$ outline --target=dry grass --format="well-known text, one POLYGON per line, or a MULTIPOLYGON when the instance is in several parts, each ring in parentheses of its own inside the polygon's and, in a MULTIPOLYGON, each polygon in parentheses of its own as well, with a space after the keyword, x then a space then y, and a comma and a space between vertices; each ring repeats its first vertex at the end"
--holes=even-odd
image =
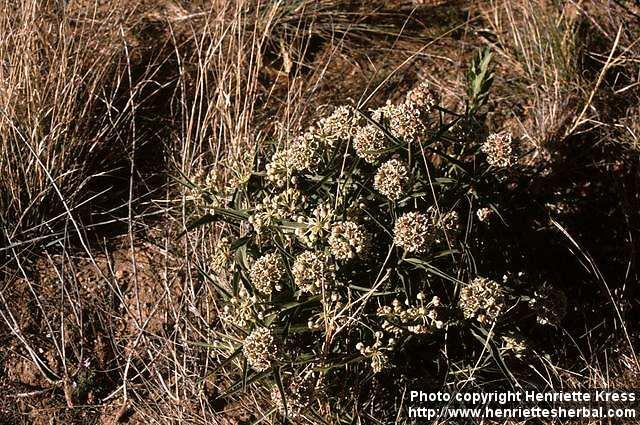
POLYGON ((60 223, 76 221, 74 216, 83 204, 92 201, 88 190, 96 173, 110 173, 112 164, 128 157, 130 138, 127 134, 133 112, 122 101, 119 86, 126 85, 126 55, 123 49, 123 42, 135 24, 131 5, 115 5, 114 12, 88 9, 66 11, 31 1, 6 2, 2 5, 0 50, 3 60, 0 70, 1 136, 2 161, 0 175, 2 221, 6 227, 2 239, 12 244, 61 230, 60 223))
MULTIPOLYGON (((259 385, 226 401, 217 398, 232 381, 232 364, 219 368, 219 296, 203 275, 213 260, 220 228, 212 226, 184 232, 204 211, 201 187, 208 181, 244 180, 255 170, 264 168, 264 154, 286 143, 330 104, 372 105, 426 78, 458 107, 464 94, 462 75, 470 54, 478 47, 492 47, 496 65, 495 95, 489 120, 528 141, 537 154, 534 164, 541 172, 523 192, 542 203, 559 204, 557 195, 539 189, 547 185, 572 192, 567 198, 578 199, 608 175, 619 188, 618 196, 599 189, 589 195, 600 209, 619 198, 620 210, 596 216, 618 230, 601 244, 587 233, 591 222, 579 214, 566 219, 565 227, 544 224, 549 210, 522 223, 537 228, 588 268, 580 278, 607 292, 605 320, 599 324, 575 314, 582 325, 570 326, 558 337, 575 336, 577 341, 563 345, 564 358, 536 355, 539 361, 525 379, 540 379, 558 386, 637 386, 638 364, 633 348, 637 340, 637 291, 631 287, 637 274, 638 233, 637 166, 640 45, 634 7, 598 2, 569 2, 563 7, 542 0, 459 2, 421 6, 396 1, 373 8, 370 2, 215 0, 188 3, 113 0, 106 2, 3 1, 0 7, 0 218, 3 285, 0 289, 0 365, 0 415, 20 423, 57 415, 61 421, 92 423, 115 421, 171 423, 275 423, 268 392, 259 385), (579 170, 573 153, 583 145, 590 156, 579 170), (596 347, 607 347, 614 359, 603 359, 596 347), (616 337, 603 343, 600 326, 616 337), (576 174, 558 173, 565 165, 576 174)), ((378 423, 372 406, 359 412, 355 394, 341 406, 365 423, 378 423)), ((481 368, 467 368, 451 362, 460 382, 482 374, 481 368)), ((340 424, 336 413, 315 421, 340 424)), ((554 263, 540 261, 542 273, 554 263)), ((566 283, 571 279, 548 272, 566 283)), ((491 266, 491 259, 473 259, 491 266)))
POLYGON ((568 2, 562 8, 544 1, 527 0, 520 2, 490 2, 483 10, 482 14, 490 26, 493 39, 491 43, 499 56, 500 65, 508 69, 510 96, 522 96, 515 100, 524 111, 516 119, 519 132, 537 146, 554 144, 581 133, 607 132, 612 131, 617 114, 633 113, 630 107, 638 95, 635 72, 638 50, 638 40, 633 28, 633 11, 619 5, 611 5, 605 2, 568 2), (629 97, 621 99, 622 92, 629 97))

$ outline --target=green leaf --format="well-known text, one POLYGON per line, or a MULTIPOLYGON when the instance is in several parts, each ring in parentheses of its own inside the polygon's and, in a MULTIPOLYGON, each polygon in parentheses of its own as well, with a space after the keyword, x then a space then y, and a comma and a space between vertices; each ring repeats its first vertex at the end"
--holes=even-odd
POLYGON ((175 176, 170 174, 169 177, 179 183, 191 189, 197 189, 197 188, 196 184, 191 181, 181 170, 176 168, 175 170, 179 175, 180 176, 175 176))
POLYGON ((483 51, 478 53, 471 62, 467 75, 468 115, 472 116, 481 107, 485 104, 488 98, 488 94, 493 81, 494 75, 489 66, 492 54, 489 48, 485 48, 483 51))
POLYGON ((315 295, 310 297, 304 301, 294 301, 281 304, 275 303, 271 303, 279 309, 279 313, 296 308, 302 306, 318 302, 321 298, 321 295, 315 295))
POLYGON ((280 367, 278 367, 273 370, 274 378, 278 387, 282 399, 285 415, 284 413, 285 422, 288 417, 288 410, 286 398, 286 395, 282 381, 280 370, 280 367))
POLYGON ((207 214, 186 225, 186 230, 180 233, 179 238, 183 236, 186 232, 220 220, 228 222, 231 224, 235 224, 248 218, 249 216, 249 210, 241 210, 217 208, 212 208, 215 214, 207 214))
POLYGON ((402 261, 404 261, 415 266, 423 269, 438 276, 457 284, 463 284, 465 283, 456 278, 447 274, 436 267, 425 261, 420 259, 414 258, 407 258, 402 261))
POLYGON ((489 353, 505 376, 509 381, 513 389, 520 388, 520 385, 515 377, 507 366, 499 349, 493 340, 493 339, 487 330, 479 326, 474 324, 471 330, 472 335, 477 339, 485 346, 489 349, 489 353))
POLYGON ((243 365, 243 370, 242 385, 241 387, 243 391, 246 389, 247 382, 247 378, 249 374, 249 369, 248 362, 246 358, 244 358, 243 365))
POLYGON ((363 356, 359 354, 357 355, 353 355, 345 361, 329 364, 326 366, 315 369, 324 373, 328 371, 336 368, 340 368, 352 363, 359 362, 366 360, 366 357, 363 356))
POLYGON ((224 392, 217 399, 223 399, 228 397, 242 390, 247 386, 268 376, 272 373, 270 370, 258 373, 255 373, 249 376, 247 367, 247 376, 243 372, 243 377, 235 382, 224 392))
POLYGON ((217 218, 210 214, 205 214, 205 215, 187 224, 185 231, 181 232, 177 237, 180 238, 186 234, 187 232, 202 226, 209 224, 218 220, 217 218))
POLYGON ((460 253, 461 251, 457 249, 448 249, 437 252, 429 256, 429 258, 425 261, 433 260, 444 257, 451 256, 451 255, 460 253))
MULTIPOLYGON (((363 287, 351 284, 350 283, 349 288, 360 292, 365 292, 367 293, 372 291, 372 288, 363 287)), ((373 291, 372 296, 381 296, 397 294, 397 291, 388 291, 386 292, 374 292, 373 291)))
POLYGON ((246 236, 237 239, 231 244, 230 248, 233 252, 244 246, 251 240, 251 236, 246 236))
POLYGON ((232 294, 230 293, 216 282, 199 264, 195 263, 196 267, 201 274, 213 285, 217 292, 219 292, 222 297, 226 300, 232 297, 232 294))
POLYGON ((240 221, 248 219, 250 210, 245 210, 226 208, 219 208, 215 207, 210 209, 214 212, 213 216, 220 216, 226 219, 233 221, 240 221))

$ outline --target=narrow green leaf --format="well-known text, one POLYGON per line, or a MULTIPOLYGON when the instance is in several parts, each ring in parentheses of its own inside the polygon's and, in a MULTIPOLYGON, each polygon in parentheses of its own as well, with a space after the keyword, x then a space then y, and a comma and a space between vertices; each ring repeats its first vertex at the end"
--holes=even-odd
POLYGON ((445 279, 458 284, 463 284, 465 283, 456 278, 447 274, 436 267, 425 261, 420 259, 414 258, 407 258, 402 261, 404 261, 415 266, 423 269, 445 279))
POLYGON ((282 400, 284 408, 285 413, 284 415, 285 421, 287 420, 288 416, 288 409, 285 390, 283 385, 280 371, 280 367, 278 367, 273 370, 275 380, 279 390, 282 400))

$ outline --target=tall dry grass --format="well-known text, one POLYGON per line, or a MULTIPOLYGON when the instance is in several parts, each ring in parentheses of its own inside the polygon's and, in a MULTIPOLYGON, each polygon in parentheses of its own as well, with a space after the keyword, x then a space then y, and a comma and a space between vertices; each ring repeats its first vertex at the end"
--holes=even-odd
POLYGON ((80 239, 84 239, 82 218, 89 205, 106 200, 111 194, 107 184, 98 189, 97 179, 119 173, 126 177, 129 173, 118 168, 126 164, 132 152, 133 134, 131 129, 136 106, 132 101, 139 82, 133 81, 131 74, 134 32, 140 22, 139 3, 126 1, 114 1, 107 7, 98 3, 72 4, 23 0, 18 2, 3 1, 0 14, 0 142, 0 219, 3 225, 3 246, 20 246, 29 241, 61 235, 66 230, 80 239))
MULTIPOLYGON (((513 96, 520 96, 525 111, 518 119, 520 132, 536 146, 547 146, 580 134, 611 134, 618 114, 624 117, 635 112, 631 107, 638 98, 636 65, 638 57, 638 38, 635 31, 634 14, 627 6, 604 1, 586 2, 568 2, 561 6, 551 2, 536 0, 516 1, 490 1, 481 7, 483 17, 489 25, 495 40, 491 43, 497 54, 499 66, 509 70, 510 79, 508 83, 513 96)), ((634 131, 625 134, 633 145, 634 131)))

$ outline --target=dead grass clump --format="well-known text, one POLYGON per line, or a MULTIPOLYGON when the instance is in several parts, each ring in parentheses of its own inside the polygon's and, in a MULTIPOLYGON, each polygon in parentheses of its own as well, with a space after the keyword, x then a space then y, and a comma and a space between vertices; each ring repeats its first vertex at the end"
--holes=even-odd
POLYGON ((483 17, 491 25, 493 42, 501 63, 509 78, 505 92, 521 98, 517 103, 523 112, 513 111, 517 124, 512 127, 530 141, 533 148, 554 150, 553 145, 558 145, 570 137, 587 134, 591 137, 600 138, 610 137, 613 132, 633 146, 633 131, 618 120, 631 116, 638 97, 637 72, 638 44, 633 6, 607 2, 567 3, 563 7, 549 2, 528 0, 520 2, 489 2, 483 10, 483 17))
POLYGON ((23 1, 18 3, 5 2, 0 20, 0 51, 3 61, 0 71, 0 212, 4 230, 1 237, 6 246, 35 241, 42 237, 60 236, 65 224, 74 238, 83 240, 82 224, 92 224, 114 218, 107 214, 100 216, 97 206, 102 205, 105 210, 113 209, 119 192, 128 188, 129 163, 135 149, 136 131, 134 121, 139 113, 135 104, 144 84, 134 79, 144 79, 134 68, 140 56, 135 47, 144 16, 138 2, 113 1, 109 6, 88 3, 60 9, 54 2, 23 1), (95 218, 86 213, 92 206, 95 218), (111 198, 111 205, 104 202, 106 197, 111 198))
POLYGON ((567 136, 575 118, 573 114, 579 103, 584 97, 584 88, 587 83, 579 68, 580 41, 576 33, 579 15, 571 5, 567 5, 564 9, 547 2, 525 0, 521 2, 490 2, 483 14, 491 28, 498 59, 498 70, 504 70, 509 79, 505 92, 522 98, 516 100, 524 110, 518 129, 535 147, 543 147, 567 136))

